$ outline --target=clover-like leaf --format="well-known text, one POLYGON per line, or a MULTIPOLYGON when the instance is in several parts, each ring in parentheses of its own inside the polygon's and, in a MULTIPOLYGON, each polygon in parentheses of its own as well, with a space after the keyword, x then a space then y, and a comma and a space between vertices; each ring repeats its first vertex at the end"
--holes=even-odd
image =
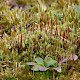
POLYGON ((56 66, 57 65, 57 61, 48 56, 46 56, 44 60, 46 67, 52 66, 56 66))
POLYGON ((55 60, 51 60, 47 62, 46 61, 46 66, 49 67, 50 66, 54 66, 54 68, 57 64, 57 61, 55 60))
POLYGON ((34 60, 38 63, 36 64, 38 64, 42 66, 44 66, 44 60, 42 58, 38 57, 34 60))
POLYGON ((50 55, 47 55, 44 60, 44 62, 47 62, 53 59, 50 57, 48 56, 50 55))

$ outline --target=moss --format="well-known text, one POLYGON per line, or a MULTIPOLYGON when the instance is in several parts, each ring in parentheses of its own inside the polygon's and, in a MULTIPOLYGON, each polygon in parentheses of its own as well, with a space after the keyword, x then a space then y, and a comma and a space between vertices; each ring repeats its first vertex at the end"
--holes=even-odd
POLYGON ((73 61, 72 60, 73 64, 70 64, 68 61, 67 63, 62 65, 62 72, 60 73, 58 73, 54 71, 38 72, 34 72, 30 70, 32 68, 28 66, 27 67, 26 62, 33 61, 35 57, 39 56, 43 58, 48 54, 53 57, 58 61, 63 58, 71 54, 79 54, 80 52, 80 31, 79 26, 80 28, 79 19, 79 7, 80 1, 78 0, 72 0, 65 1, 63 0, 50 0, 48 4, 46 0, 32 0, 34 1, 26 0, 15 0, 14 4, 16 5, 11 4, 14 0, 10 0, 6 1, 4 0, 0 0, 0 35, 2 35, 2 37, 0 37, 0 78, 8 80, 14 80, 18 79, 22 80, 52 80, 53 79, 66 80, 66 79, 71 80, 74 76, 74 80, 77 78, 78 80, 79 78, 79 64, 80 66, 79 59, 75 62, 73 61), (3 62, 8 61, 5 63, 3 62))

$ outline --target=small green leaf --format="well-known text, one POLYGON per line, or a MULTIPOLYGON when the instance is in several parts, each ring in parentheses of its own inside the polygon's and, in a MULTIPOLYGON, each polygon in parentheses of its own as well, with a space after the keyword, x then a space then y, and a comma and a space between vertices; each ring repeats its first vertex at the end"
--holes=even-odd
POLYGON ((52 60, 51 56, 50 58, 49 55, 47 55, 44 60, 46 62, 50 61, 51 60, 52 60))
POLYGON ((50 66, 54 66, 54 68, 57 64, 57 61, 55 60, 51 60, 47 62, 46 61, 46 66, 49 67, 50 66))
POLYGON ((42 58, 38 57, 34 60, 38 63, 36 64, 38 64, 42 66, 44 65, 44 62, 42 58))
POLYGON ((34 71, 39 71, 39 69, 40 65, 35 65, 30 69, 34 71))
POLYGON ((46 67, 53 66, 55 67, 57 65, 57 61, 52 59, 51 57, 47 56, 46 56, 44 60, 46 67))

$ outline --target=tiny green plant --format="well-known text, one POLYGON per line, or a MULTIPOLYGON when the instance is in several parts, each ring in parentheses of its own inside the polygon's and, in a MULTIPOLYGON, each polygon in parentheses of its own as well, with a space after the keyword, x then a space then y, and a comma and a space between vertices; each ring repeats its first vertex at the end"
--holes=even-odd
POLYGON ((41 57, 39 57, 35 58, 35 62, 27 62, 27 65, 31 65, 32 66, 31 70, 36 71, 45 71, 50 69, 51 68, 57 71, 57 72, 61 72, 61 67, 60 66, 58 67, 57 68, 58 62, 50 57, 49 56, 48 54, 43 60, 41 57))

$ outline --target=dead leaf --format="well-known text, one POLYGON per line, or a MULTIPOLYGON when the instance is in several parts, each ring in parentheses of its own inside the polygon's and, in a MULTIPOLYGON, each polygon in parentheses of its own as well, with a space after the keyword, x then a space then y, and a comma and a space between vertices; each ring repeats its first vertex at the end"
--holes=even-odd
POLYGON ((53 69, 56 70, 57 72, 61 72, 61 66, 58 67, 53 69))
POLYGON ((75 62, 78 58, 79 57, 75 54, 69 56, 69 60, 74 60, 75 62))
POLYGON ((64 63, 68 61, 68 57, 65 58, 58 63, 58 65, 62 65, 60 64, 64 63))
POLYGON ((36 65, 36 63, 34 62, 27 62, 27 65, 36 65))

